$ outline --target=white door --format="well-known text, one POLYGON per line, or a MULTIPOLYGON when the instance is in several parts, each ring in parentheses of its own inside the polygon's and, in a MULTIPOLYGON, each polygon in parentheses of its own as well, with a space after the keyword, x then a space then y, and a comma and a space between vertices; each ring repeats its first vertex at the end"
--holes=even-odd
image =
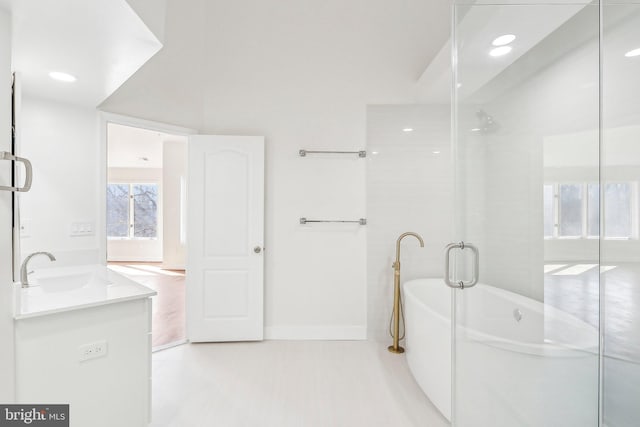
POLYGON ((187 272, 187 334, 190 341, 199 342, 261 340, 263 336, 263 260, 264 184, 264 138, 252 136, 220 136, 198 135, 189 137, 188 180, 187 272))

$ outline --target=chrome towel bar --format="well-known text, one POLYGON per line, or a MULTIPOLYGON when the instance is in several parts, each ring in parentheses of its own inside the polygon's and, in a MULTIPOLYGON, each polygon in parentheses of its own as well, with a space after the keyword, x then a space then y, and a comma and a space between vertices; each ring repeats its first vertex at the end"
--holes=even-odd
POLYGON ((359 220, 316 220, 308 219, 304 217, 301 217, 299 221, 300 224, 304 225, 308 223, 355 223, 361 225, 366 225, 368 221, 364 218, 360 218, 359 220))
POLYGON ((18 162, 23 163, 26 171, 25 178, 25 184, 21 187, 0 186, 0 191, 21 192, 27 192, 30 190, 32 182, 32 166, 30 161, 24 158, 19 157, 12 154, 8 152, 2 151, 0 153, 0 160, 5 160, 18 162))
POLYGON ((306 157, 307 154, 356 154, 361 158, 365 158, 366 156, 366 151, 363 150, 359 151, 314 151, 310 150, 300 149, 299 152, 299 156, 302 157, 306 157))

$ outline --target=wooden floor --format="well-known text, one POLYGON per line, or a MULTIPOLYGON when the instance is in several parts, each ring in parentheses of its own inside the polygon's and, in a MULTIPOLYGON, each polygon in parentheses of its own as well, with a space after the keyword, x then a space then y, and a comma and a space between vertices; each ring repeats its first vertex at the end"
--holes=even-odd
POLYGON ((185 340, 186 336, 185 323, 185 270, 165 270, 161 268, 161 263, 117 262, 109 262, 109 267, 133 280, 157 291, 158 295, 152 298, 153 306, 152 343, 153 347, 160 347, 185 340))

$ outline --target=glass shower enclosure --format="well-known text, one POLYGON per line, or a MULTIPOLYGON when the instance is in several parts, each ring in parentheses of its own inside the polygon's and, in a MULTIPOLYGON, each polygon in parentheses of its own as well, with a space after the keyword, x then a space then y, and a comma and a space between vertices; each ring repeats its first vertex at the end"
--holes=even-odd
POLYGON ((571 426, 631 427, 640 425, 640 4, 621 2, 550 1, 531 3, 458 0, 453 9, 453 152, 455 175, 455 241, 446 254, 452 268, 447 281, 453 290, 453 425, 458 427, 571 426))

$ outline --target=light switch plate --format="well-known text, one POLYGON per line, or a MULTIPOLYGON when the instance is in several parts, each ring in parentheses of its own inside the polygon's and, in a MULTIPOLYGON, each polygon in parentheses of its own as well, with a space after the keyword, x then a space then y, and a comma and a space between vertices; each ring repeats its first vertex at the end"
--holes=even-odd
POLYGON ((105 340, 95 342, 91 343, 82 345, 78 348, 79 354, 79 361, 84 361, 97 358, 104 357, 107 355, 107 341, 105 340))
POLYGON ((72 222, 70 228, 70 236, 73 237, 91 236, 95 234, 95 226, 93 222, 72 222))

